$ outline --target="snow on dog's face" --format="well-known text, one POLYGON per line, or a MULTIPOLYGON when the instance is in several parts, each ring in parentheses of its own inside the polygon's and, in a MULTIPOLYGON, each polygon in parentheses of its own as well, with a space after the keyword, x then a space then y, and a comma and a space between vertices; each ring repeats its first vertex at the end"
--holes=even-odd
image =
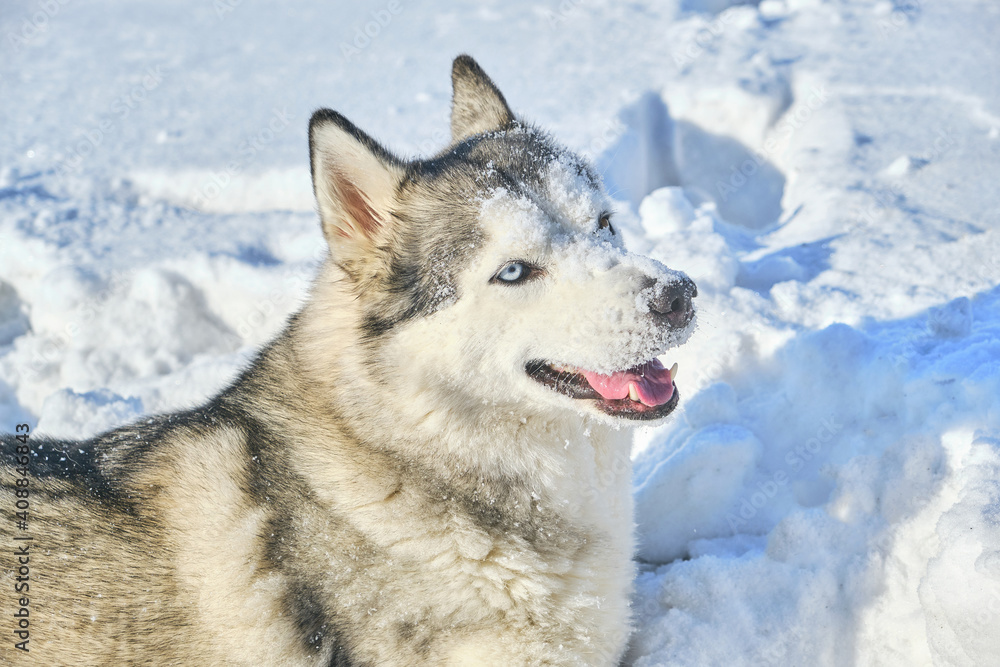
POLYGON ((670 370, 656 357, 685 341, 693 326, 695 286, 687 277, 652 260, 627 252, 612 218, 610 204, 590 165, 513 117, 499 92, 471 59, 457 59, 454 72, 453 143, 447 151, 430 160, 403 163, 334 112, 318 111, 310 126, 314 187, 333 259, 351 281, 359 311, 358 328, 371 362, 366 365, 382 391, 417 397, 445 407, 510 409, 521 415, 569 408, 608 420, 655 420, 670 414, 679 399, 670 370))
POLYGON ((462 319, 475 320, 476 345, 514 371, 509 387, 498 387, 496 392, 534 397, 541 402, 574 407, 614 417, 647 420, 663 417, 675 407, 678 398, 669 367, 656 357, 685 340, 693 327, 695 285, 685 276, 650 259, 627 252, 611 218, 610 203, 587 168, 574 156, 564 153, 539 166, 539 180, 516 191, 499 186, 482 202, 480 220, 485 238, 482 251, 459 279, 460 292, 468 296, 469 310, 460 316, 464 303, 456 303, 455 314, 462 319))

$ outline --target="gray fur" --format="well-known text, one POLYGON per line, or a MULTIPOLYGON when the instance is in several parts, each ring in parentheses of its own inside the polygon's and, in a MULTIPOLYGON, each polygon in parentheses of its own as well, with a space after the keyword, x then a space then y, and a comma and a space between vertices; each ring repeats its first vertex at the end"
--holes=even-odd
POLYGON ((454 145, 474 135, 507 129, 512 125, 515 119, 503 96, 492 81, 471 57, 463 55, 454 60, 452 73, 453 95, 451 121, 452 139, 454 145))
MULTIPOLYGON (((598 197, 600 185, 591 167, 512 115, 501 94, 470 57, 455 60, 454 146, 431 159, 404 163, 334 111, 318 111, 310 125, 311 160, 323 228, 332 248, 305 306, 227 389, 198 409, 147 419, 80 443, 31 438, 31 657, 40 665, 438 665, 449 664, 616 665, 627 641, 631 535, 628 441, 618 422, 531 382, 520 356, 511 367, 486 366, 483 378, 473 377, 476 316, 451 320, 479 302, 513 298, 507 287, 486 285, 503 224, 482 219, 483 202, 498 190, 536 202, 557 217, 571 215, 547 200, 547 171, 557 162, 585 179, 598 197), (489 399, 480 390, 490 382, 502 388, 489 399), (441 366, 450 344, 462 355, 441 366)), ((609 268, 627 311, 653 282, 672 279, 666 270, 623 266, 609 268)), ((14 507, 17 475, 10 463, 20 442, 4 435, 0 507, 14 507)), ((644 313, 636 321, 660 337, 669 326, 644 313)), ((594 234, 591 221, 566 219, 584 241, 594 234)), ((23 658, 8 638, 0 646, 5 664, 23 658)), ((539 332, 524 330, 526 355, 539 332)), ((8 546, 12 521, 0 522, 8 546)), ((4 570, 4 586, 11 591, 13 574, 4 570)))

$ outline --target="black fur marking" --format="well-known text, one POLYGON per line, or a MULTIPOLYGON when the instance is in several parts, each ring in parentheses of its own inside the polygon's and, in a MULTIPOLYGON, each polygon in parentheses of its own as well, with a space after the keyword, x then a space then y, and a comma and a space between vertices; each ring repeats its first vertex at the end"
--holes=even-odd
POLYGON ((341 114, 330 109, 322 108, 315 111, 310 119, 309 128, 309 141, 310 167, 315 193, 316 161, 316 144, 313 132, 319 127, 326 124, 333 124, 349 134, 364 146, 379 159, 387 164, 399 167, 403 166, 399 159, 394 156, 376 141, 352 123, 341 114))
POLYGON ((484 234, 478 223, 479 202, 501 187, 516 195, 543 190, 548 167, 555 159, 567 159, 598 188, 597 178, 590 167, 554 142, 541 131, 516 123, 509 130, 470 137, 429 160, 411 162, 397 193, 398 205, 393 213, 393 238, 387 246, 379 249, 384 255, 384 275, 358 285, 363 313, 359 331, 364 341, 376 343, 398 326, 416 318, 430 315, 460 298, 456 282, 459 268, 468 265, 471 257, 482 244, 484 234))
MULTIPOLYGON (((205 409, 205 418, 215 422, 221 422, 238 431, 245 446, 243 489, 251 499, 259 505, 274 507, 282 497, 294 496, 303 497, 308 496, 305 480, 292 471, 285 457, 287 434, 277 433, 262 420, 254 416, 254 411, 269 410, 272 406, 262 405, 246 395, 266 395, 282 384, 281 379, 272 377, 267 358, 273 353, 273 342, 236 381, 233 385, 210 403, 205 409)), ((298 397, 278 396, 282 403, 293 403, 298 397)))
POLYGON ((360 326, 361 333, 364 339, 368 340, 379 339, 393 329, 401 321, 370 313, 365 315, 360 326))
POLYGON ((276 515, 272 515, 263 523, 262 532, 259 536, 263 543, 261 559, 265 571, 280 571, 282 567, 293 533, 287 518, 282 518, 276 515))
POLYGON ((412 639, 415 635, 419 625, 414 621, 405 621, 397 624, 397 636, 401 639, 405 641, 412 639))
MULTIPOLYGON (((247 451, 246 470, 246 490, 253 500, 262 505, 273 504, 275 491, 272 480, 276 470, 276 463, 274 453, 268 443, 273 442, 274 437, 262 423, 255 419, 243 417, 240 424, 244 434, 247 451)), ((284 466, 277 466, 277 470, 281 471, 284 466)))
MULTIPOLYGON (((520 479, 508 477, 478 477, 457 485, 441 481, 430 482, 426 491, 431 499, 446 497, 457 506, 454 511, 473 520, 480 530, 500 540, 516 535, 538 553, 571 555, 586 547, 585 540, 573 530, 566 518, 544 506, 544 499, 539 503, 525 483, 520 479)), ((433 473, 428 473, 428 479, 434 479, 433 473)))
POLYGON ((339 644, 334 647, 329 664, 329 667, 362 667, 362 663, 357 663, 353 661, 345 646, 339 644))
MULTIPOLYGON (((41 482, 47 477, 62 480, 85 490, 85 494, 103 506, 128 515, 136 515, 136 504, 116 480, 108 477, 98 467, 96 459, 95 440, 79 442, 54 440, 33 436, 28 440, 31 476, 41 482)), ((5 434, 0 437, 2 442, 3 466, 18 461, 15 457, 16 447, 23 444, 12 435, 5 434)), ((103 438, 114 436, 117 432, 106 434, 103 438)))
POLYGON ((406 248, 396 252, 390 258, 389 271, 381 288, 381 298, 368 306, 361 322, 361 335, 369 341, 383 337, 396 327, 411 320, 431 314, 457 300, 459 293, 455 280, 458 266, 466 261, 474 248, 479 246, 480 233, 467 224, 458 230, 426 230, 427 238, 421 239, 421 223, 414 221, 405 226, 404 240, 401 244, 406 248))
POLYGON ((284 607, 295 623, 300 639, 309 651, 319 653, 332 644, 332 650, 329 665, 333 667, 356 667, 357 663, 352 659, 350 650, 334 626, 321 601, 321 597, 314 588, 302 582, 295 582, 287 590, 283 600, 284 607))
POLYGON ((358 667, 344 638, 346 633, 338 630, 334 614, 324 606, 321 592, 315 583, 308 582, 306 577, 294 574, 296 549, 302 547, 295 542, 296 532, 291 523, 293 519, 286 513, 278 511, 265 521, 260 538, 263 542, 260 566, 261 572, 283 572, 290 582, 282 598, 282 604, 288 617, 294 621, 299 641, 310 653, 321 653, 329 648, 331 655, 329 664, 344 667, 358 667))
POLYGON ((426 618, 401 621, 396 624, 396 635, 402 642, 411 645, 413 649, 417 654, 425 657, 429 656, 432 642, 432 637, 438 633, 427 625, 426 618))
POLYGON ((290 615, 294 620, 301 639, 311 651, 318 652, 322 650, 324 643, 324 639, 328 637, 331 629, 323 606, 316 592, 311 588, 298 581, 287 590, 283 602, 290 615))

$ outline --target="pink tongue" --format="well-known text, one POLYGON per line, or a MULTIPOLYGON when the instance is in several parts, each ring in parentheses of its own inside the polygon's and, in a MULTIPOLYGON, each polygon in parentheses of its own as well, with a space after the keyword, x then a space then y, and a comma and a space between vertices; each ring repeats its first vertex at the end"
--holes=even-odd
POLYGON ((629 384, 634 382, 641 403, 648 406, 657 406, 666 403, 673 395, 673 386, 669 371, 665 369, 658 359, 654 359, 649 362, 625 371, 616 372, 609 375, 603 375, 588 371, 582 371, 591 387, 606 399, 617 400, 629 397, 629 384))

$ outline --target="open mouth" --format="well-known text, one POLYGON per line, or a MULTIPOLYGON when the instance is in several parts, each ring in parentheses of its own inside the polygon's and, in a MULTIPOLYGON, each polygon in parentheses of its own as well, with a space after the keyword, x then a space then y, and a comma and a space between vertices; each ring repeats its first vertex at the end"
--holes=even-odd
POLYGON ((676 363, 671 369, 666 369, 659 360, 654 359, 624 371, 618 371, 605 375, 566 365, 552 364, 538 360, 529 362, 526 366, 527 374, 540 383, 573 399, 596 401, 598 408, 609 415, 628 419, 643 420, 657 419, 671 413, 679 401, 679 395, 673 382, 677 369, 676 363))

